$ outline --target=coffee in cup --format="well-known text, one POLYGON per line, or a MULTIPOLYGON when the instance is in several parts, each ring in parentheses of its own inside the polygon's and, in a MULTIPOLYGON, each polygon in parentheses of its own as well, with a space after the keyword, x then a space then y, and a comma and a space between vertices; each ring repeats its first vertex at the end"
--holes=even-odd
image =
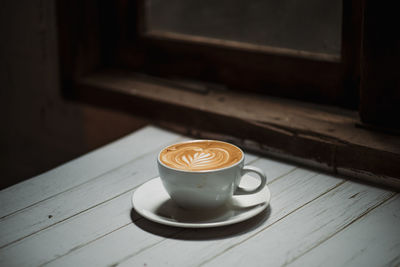
POLYGON ((169 167, 185 171, 201 171, 214 170, 228 167, 240 161, 243 156, 243 154, 241 150, 235 146, 225 142, 205 140, 194 141, 181 143, 169 146, 160 152, 160 161, 169 167))
POLYGON ((260 191, 264 188, 267 179, 265 174, 261 169, 251 166, 244 166, 244 154, 242 150, 235 145, 225 142, 214 140, 194 140, 171 145, 161 150, 158 156, 158 166, 160 177, 165 188, 173 201, 182 208, 189 209, 213 209, 224 205, 231 199, 233 195, 254 194, 260 191), (259 186, 250 190, 244 189, 239 186, 242 176, 249 172, 253 172, 259 175, 260 181, 259 186))

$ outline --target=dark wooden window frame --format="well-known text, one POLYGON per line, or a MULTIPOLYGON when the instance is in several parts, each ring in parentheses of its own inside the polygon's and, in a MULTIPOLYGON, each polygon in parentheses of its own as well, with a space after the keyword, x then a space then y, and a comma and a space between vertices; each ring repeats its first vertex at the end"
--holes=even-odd
MULTIPOLYGON (((145 0, 141 0, 136 2, 120 1, 116 7, 109 3, 101 8, 109 11, 114 8, 118 11, 119 20, 115 20, 111 30, 106 36, 113 36, 112 40, 117 40, 110 50, 117 49, 118 53, 110 52, 112 64, 124 66, 157 76, 170 77, 178 76, 197 80, 220 83, 230 88, 266 93, 272 95, 301 99, 356 108, 358 104, 359 60, 361 40, 361 15, 362 9, 361 0, 343 1, 342 43, 341 56, 282 48, 264 46, 197 36, 193 36, 176 33, 150 31, 146 26, 146 14, 144 7, 145 0), (142 62, 138 62, 137 53, 142 55, 142 62), (115 34, 114 28, 122 29, 119 33, 115 34)), ((107 25, 114 22, 107 20, 107 25)))
MULTIPOLYGON (((379 47, 375 38, 376 26, 386 26, 391 20, 377 20, 384 15, 380 9, 374 9, 377 4, 364 0, 343 1, 343 16, 342 53, 340 57, 244 44, 199 37, 191 37, 169 33, 147 32, 144 26, 143 6, 144 0, 133 1, 77 0, 57 0, 61 81, 64 95, 68 98, 131 112, 151 118, 153 122, 199 138, 218 138, 230 141, 249 149, 319 167, 328 171, 400 187, 400 140, 393 120, 383 124, 382 116, 396 108, 396 96, 391 85, 399 81, 391 71, 386 89, 377 89, 377 81, 388 78, 380 68, 378 80, 375 75, 377 67, 382 68, 374 48, 379 47), (387 90, 395 97, 389 101, 390 107, 371 101, 372 96, 384 97, 387 90), (278 99, 272 96, 286 97, 346 107, 351 109, 321 105, 287 99, 278 99), (360 104, 361 123, 355 108, 360 104), (238 90, 225 90, 220 84, 238 90), (139 71, 151 76, 139 75, 139 71), (193 83, 193 80, 206 83, 193 83)), ((393 35, 388 28, 382 36, 393 42, 393 35)), ((397 46, 390 46, 391 51, 396 51, 397 46)), ((392 61, 400 58, 397 53, 392 61)))

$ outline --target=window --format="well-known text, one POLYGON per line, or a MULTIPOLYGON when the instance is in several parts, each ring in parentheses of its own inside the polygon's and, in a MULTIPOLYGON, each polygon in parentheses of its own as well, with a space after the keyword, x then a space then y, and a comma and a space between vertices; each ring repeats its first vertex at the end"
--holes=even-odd
POLYGON ((253 50, 266 50, 273 47, 294 54, 303 52, 330 55, 332 60, 340 60, 342 13, 342 0, 331 1, 311 0, 306 1, 290 0, 277 1, 265 0, 244 1, 238 0, 220 1, 176 0, 167 1, 153 0, 147 2, 145 10, 145 35, 158 36, 167 36, 189 40, 197 37, 200 41, 203 37, 204 42, 226 43, 227 46, 239 42, 251 49, 253 44, 253 50))
MULTIPOLYGON (((323 1, 309 0, 308 6, 301 1, 280 1, 280 6, 273 1, 229 1, 241 6, 224 9, 224 5, 230 5, 225 1, 167 1, 142 1, 135 3, 127 1, 119 1, 119 5, 104 3, 100 8, 109 11, 114 9, 120 19, 113 21, 109 14, 105 15, 103 23, 108 25, 115 23, 108 29, 119 28, 120 33, 110 32, 104 34, 117 41, 112 47, 118 51, 114 58, 113 64, 126 66, 155 76, 171 78, 177 77, 223 84, 229 88, 266 93, 270 95, 288 97, 355 108, 358 103, 359 60, 360 38, 360 19, 361 7, 357 1, 331 1, 325 10, 323 1), (272 26, 264 31, 255 25, 267 26, 271 23, 260 10, 269 6, 272 10, 266 13, 270 20, 277 19, 282 26, 272 26), (185 14, 192 8, 204 13, 209 12, 214 18, 204 19, 201 15, 185 14), (268 37, 281 30, 288 33, 272 38, 268 37), (301 25, 298 21, 303 21, 312 14, 316 17, 301 25), (242 10, 246 10, 240 19, 235 19, 242 10), (188 21, 187 17, 191 17, 190 25, 180 26, 188 21), (230 25, 217 28, 216 24, 230 25), (325 12, 324 16, 320 16, 321 10, 325 12), (300 33, 306 37, 294 36, 300 33), (139 54, 142 62, 137 62, 139 54), (206 25, 202 19, 210 22, 206 25), (285 6, 298 5, 291 8, 285 6), (321 19, 326 20, 319 24, 321 19), (319 21, 313 24, 312 20, 319 21)), ((112 55, 116 51, 109 51, 112 55)))
MULTIPOLYGON (((318 19, 327 19, 323 27, 309 28, 311 32, 323 31, 323 35, 311 34, 316 39, 299 42, 292 34, 270 39, 263 31, 249 26, 250 31, 231 31, 226 27, 214 28, 214 24, 242 25, 234 20, 241 10, 254 10, 242 14, 248 25, 270 25, 253 5, 271 3, 281 15, 271 12, 268 19, 279 20, 285 23, 288 32, 304 34, 307 25, 297 25, 295 17, 285 18, 282 14, 294 13, 299 16, 314 12, 312 6, 321 3, 316 0, 309 0, 307 7, 293 8, 278 6, 304 3, 304 1, 246 1, 228 1, 243 6, 224 9, 224 1, 181 1, 119 0, 115 1, 97 0, 58 0, 59 40, 61 60, 61 75, 64 95, 78 100, 133 112, 152 118, 156 123, 165 124, 187 134, 203 138, 219 137, 267 153, 287 155, 323 166, 334 172, 374 173, 390 179, 399 176, 398 168, 400 160, 399 141, 395 136, 364 130, 370 127, 397 135, 400 122, 395 114, 400 114, 399 76, 397 64, 400 59, 394 6, 383 5, 371 0, 329 1, 329 12, 318 19), (201 23, 202 16, 193 15, 191 23, 182 28, 179 22, 187 17, 187 12, 163 6, 167 2, 173 5, 202 5, 194 9, 218 13, 217 19, 201 23), (305 102, 272 98, 266 96, 276 96, 307 101, 305 102), (316 105, 308 102, 330 104, 337 107, 316 105), (359 122, 358 104, 363 122, 359 122), (174 16, 175 22, 167 16, 174 16), (209 32, 210 27, 217 31, 209 32)), ((277 32, 277 28, 269 28, 269 32, 277 32)))

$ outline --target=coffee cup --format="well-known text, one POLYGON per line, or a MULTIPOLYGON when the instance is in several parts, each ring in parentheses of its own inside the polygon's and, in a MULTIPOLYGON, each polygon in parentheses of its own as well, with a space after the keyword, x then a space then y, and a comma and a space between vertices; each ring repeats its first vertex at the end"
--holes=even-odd
POLYGON ((214 209, 226 205, 231 199, 233 195, 243 195, 254 194, 260 191, 265 187, 267 180, 266 176, 263 170, 253 166, 244 165, 244 160, 245 156, 242 150, 238 147, 230 143, 214 140, 193 140, 174 144, 162 149, 157 158, 159 173, 162 183, 172 200, 179 206, 185 209, 214 209), (240 187, 241 177, 250 172, 256 173, 260 179, 260 183, 256 188, 248 189, 240 187))

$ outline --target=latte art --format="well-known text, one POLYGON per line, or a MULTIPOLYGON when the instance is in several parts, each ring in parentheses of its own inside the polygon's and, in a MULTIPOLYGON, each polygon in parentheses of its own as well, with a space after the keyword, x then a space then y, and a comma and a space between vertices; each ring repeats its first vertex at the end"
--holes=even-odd
POLYGON ((160 160, 165 164, 170 167, 178 169, 193 171, 208 170, 212 170, 227 167, 236 163, 242 158, 242 153, 240 149, 230 144, 218 141, 210 141, 199 141, 189 142, 173 145, 163 150, 160 154, 160 160))
POLYGON ((168 160, 169 165, 173 165, 175 168, 196 170, 199 169, 213 169, 217 168, 222 165, 226 164, 229 160, 229 154, 226 150, 219 148, 215 148, 203 149, 194 145, 194 146, 189 147, 170 153, 169 154, 168 160))

